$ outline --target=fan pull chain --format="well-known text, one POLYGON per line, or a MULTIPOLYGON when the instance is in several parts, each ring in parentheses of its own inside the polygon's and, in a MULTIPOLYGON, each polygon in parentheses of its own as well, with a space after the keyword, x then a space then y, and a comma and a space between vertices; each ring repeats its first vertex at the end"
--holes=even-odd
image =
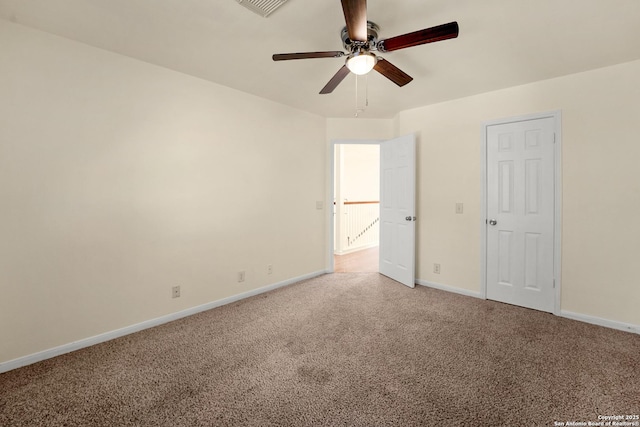
POLYGON ((358 106, 358 77, 360 76, 356 75, 355 82, 355 117, 357 118, 359 114, 361 111, 358 106))
POLYGON ((356 81, 355 100, 355 118, 359 117, 359 113, 361 113, 365 111, 369 104, 368 93, 368 75, 369 74, 365 75, 365 104, 361 109, 358 105, 358 80, 359 76, 357 74, 355 81, 356 81))

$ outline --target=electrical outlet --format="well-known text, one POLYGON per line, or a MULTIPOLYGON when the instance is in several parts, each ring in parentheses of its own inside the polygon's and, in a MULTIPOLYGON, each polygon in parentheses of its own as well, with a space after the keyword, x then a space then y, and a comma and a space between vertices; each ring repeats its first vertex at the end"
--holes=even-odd
POLYGON ((245 271, 239 271, 238 274, 237 278, 238 282, 244 282, 245 280, 245 271))
POLYGON ((463 214, 463 203, 456 203, 456 214, 463 214))
POLYGON ((441 268, 440 264, 436 263, 434 263, 433 273, 434 272, 436 274, 440 274, 441 268))
POLYGON ((172 287, 172 298, 179 298, 180 296, 180 286, 176 286, 172 287))
POLYGON ((267 274, 270 275, 273 273, 273 267, 270 263, 267 267, 267 274))

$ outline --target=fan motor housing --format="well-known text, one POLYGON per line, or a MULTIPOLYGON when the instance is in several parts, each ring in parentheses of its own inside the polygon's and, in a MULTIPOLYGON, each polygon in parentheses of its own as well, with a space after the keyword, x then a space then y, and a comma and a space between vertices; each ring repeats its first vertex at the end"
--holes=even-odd
MULTIPOLYGON (((378 34, 380 29, 378 25, 371 21, 367 21, 367 49, 370 50, 375 50, 378 39, 378 34)), ((344 49, 350 52, 356 50, 360 47, 362 47, 362 43, 352 41, 349 37, 346 25, 341 32, 341 38, 343 45, 344 49)))

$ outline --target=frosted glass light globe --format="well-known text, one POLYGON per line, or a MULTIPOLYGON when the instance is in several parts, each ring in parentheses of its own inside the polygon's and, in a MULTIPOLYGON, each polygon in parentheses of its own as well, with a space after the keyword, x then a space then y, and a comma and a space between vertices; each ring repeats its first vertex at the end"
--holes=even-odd
POLYGON ((371 71, 374 67, 377 61, 377 59, 375 55, 368 52, 356 52, 349 56, 346 62, 348 69, 352 72, 357 75, 362 75, 366 74, 371 71))

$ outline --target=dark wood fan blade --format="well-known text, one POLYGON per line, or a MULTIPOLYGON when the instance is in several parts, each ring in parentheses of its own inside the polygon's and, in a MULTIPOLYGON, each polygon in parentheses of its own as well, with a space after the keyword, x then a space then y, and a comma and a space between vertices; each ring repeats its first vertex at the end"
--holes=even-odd
POLYGON ((342 0, 342 6, 349 37, 352 41, 359 41, 366 42, 368 34, 367 27, 367 5, 366 0, 342 0))
POLYGON ((326 51, 322 52, 313 52, 295 53, 275 54, 271 57, 275 61, 289 60, 300 59, 321 58, 336 57, 340 57, 344 56, 344 52, 340 51, 326 51))
POLYGON ((331 79, 320 92, 320 94, 327 94, 332 92, 342 81, 350 72, 346 65, 343 65, 342 67, 331 79))
POLYGON ((445 40, 458 37, 459 31, 459 27, 457 22, 452 22, 446 24, 417 31, 383 40, 378 43, 378 48, 380 51, 387 52, 428 43, 445 40))
POLYGON ((401 87, 407 84, 413 80, 413 78, 392 64, 388 61, 382 58, 378 58, 378 60, 374 68, 377 71, 399 86, 401 87))

